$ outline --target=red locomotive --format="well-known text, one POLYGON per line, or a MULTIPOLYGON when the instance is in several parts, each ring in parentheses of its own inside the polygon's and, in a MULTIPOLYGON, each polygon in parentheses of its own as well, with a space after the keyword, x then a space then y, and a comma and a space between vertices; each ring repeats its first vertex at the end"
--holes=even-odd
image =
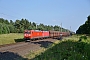
POLYGON ((30 40, 28 41, 32 40, 37 39, 50 38, 58 38, 62 36, 66 36, 65 37, 70 35, 70 33, 69 32, 65 32, 55 31, 46 31, 34 30, 25 30, 24 33, 24 38, 26 41, 30 40))
POLYGON ((49 31, 45 31, 35 30, 25 30, 24 33, 24 39, 28 41, 29 40, 40 39, 44 38, 48 38, 49 36, 49 31))

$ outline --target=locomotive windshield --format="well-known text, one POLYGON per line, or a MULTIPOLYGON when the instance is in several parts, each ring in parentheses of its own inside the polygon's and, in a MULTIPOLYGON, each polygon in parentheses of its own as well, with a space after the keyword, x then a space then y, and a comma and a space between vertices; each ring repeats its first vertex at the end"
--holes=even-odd
POLYGON ((26 34, 30 34, 32 32, 28 31, 26 32, 24 33, 26 34))

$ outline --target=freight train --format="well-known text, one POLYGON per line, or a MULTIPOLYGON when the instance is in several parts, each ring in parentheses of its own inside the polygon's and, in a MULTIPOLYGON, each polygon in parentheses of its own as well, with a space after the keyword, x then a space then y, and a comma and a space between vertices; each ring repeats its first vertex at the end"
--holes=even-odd
POLYGON ((57 38, 58 40, 58 38, 70 36, 70 32, 66 32, 54 31, 46 31, 34 30, 25 30, 24 33, 24 37, 25 41, 29 41, 38 39, 51 38, 57 38))

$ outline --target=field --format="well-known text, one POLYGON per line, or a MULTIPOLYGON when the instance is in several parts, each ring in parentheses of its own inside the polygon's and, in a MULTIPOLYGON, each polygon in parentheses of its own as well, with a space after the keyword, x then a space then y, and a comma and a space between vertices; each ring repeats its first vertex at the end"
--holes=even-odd
MULTIPOLYGON (((89 55, 90 57, 90 37, 84 36, 79 35, 81 36, 79 36, 75 35, 68 38, 65 38, 57 44, 53 44, 51 47, 44 52, 43 52, 38 55, 37 55, 32 59, 30 60, 89 60, 90 59, 89 55)), ((28 54, 28 58, 32 55, 31 53, 30 56, 28 54)))
POLYGON ((0 37, 0 45, 7 44, 15 43, 18 42, 23 41, 23 36, 24 38, 23 34, 17 33, 12 33, 8 34, 1 34, 0 37))
MULTIPOLYGON (((27 58, 29 60, 29 59, 32 60, 90 60, 90 56, 89 58, 90 54, 90 36, 80 35, 75 35, 65 38, 61 39, 63 40, 58 40, 51 45, 47 47, 49 48, 43 48, 34 52, 32 51, 29 52, 28 55, 27 55, 22 58, 27 58)), ((23 38, 23 34, 17 33, 12 33, 10 34, 4 34, 0 35, 0 45, 7 44, 15 43, 19 42, 24 41, 23 38)))

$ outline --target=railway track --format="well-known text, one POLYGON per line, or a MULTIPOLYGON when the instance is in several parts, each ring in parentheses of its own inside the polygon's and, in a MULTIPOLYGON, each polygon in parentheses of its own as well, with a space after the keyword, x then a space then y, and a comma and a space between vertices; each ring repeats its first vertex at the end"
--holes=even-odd
POLYGON ((35 51, 40 49, 42 47, 46 48, 48 45, 49 44, 50 44, 56 41, 56 39, 54 39, 48 38, 50 39, 37 40, 29 42, 22 42, 14 44, 4 45, 0 46, 0 52, 7 52, 7 51, 19 54, 21 56, 23 56, 27 54, 31 51, 35 51))

